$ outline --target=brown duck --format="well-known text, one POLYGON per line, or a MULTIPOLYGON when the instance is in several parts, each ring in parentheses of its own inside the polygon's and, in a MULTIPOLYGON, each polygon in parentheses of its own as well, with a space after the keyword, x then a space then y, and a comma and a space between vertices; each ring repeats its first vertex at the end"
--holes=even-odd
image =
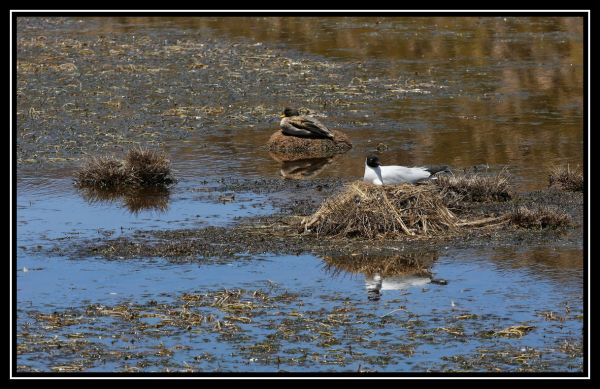
POLYGON ((298 109, 286 108, 281 116, 282 119, 280 123, 280 128, 284 134, 298 137, 313 138, 325 138, 334 139, 333 133, 324 125, 319 121, 313 117, 300 115, 298 109))

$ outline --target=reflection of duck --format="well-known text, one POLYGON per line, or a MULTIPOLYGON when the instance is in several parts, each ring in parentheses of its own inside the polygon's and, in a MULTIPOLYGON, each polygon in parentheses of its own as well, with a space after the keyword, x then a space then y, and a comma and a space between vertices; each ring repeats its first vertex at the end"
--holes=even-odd
POLYGON ((282 164, 280 172, 284 178, 295 179, 300 179, 313 177, 320 173, 323 169, 333 161, 333 157, 329 157, 327 158, 314 158, 302 159, 286 161, 282 161, 282 164))
POLYGON ((411 274, 382 278, 379 274, 365 275, 365 282, 369 300, 377 300, 380 298, 382 290, 399 290, 408 289, 412 287, 422 286, 431 282, 431 277, 427 275, 411 274))
POLYGON ((301 116, 298 110, 290 108, 286 108, 281 116, 280 128, 284 134, 298 137, 319 138, 325 138, 334 139, 334 135, 328 128, 315 118, 307 116, 301 116))
POLYGON ((385 166, 382 166, 377 155, 371 155, 366 158, 365 167, 364 181, 377 185, 390 184, 409 183, 414 184, 430 178, 435 174, 439 172, 448 170, 448 166, 424 167, 385 166))

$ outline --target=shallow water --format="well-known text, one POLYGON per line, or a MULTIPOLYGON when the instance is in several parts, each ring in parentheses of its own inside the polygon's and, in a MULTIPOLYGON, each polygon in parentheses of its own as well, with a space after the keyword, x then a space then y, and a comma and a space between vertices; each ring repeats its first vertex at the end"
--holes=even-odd
MULTIPOLYGON (((279 319, 271 312, 247 325, 239 343, 207 334, 202 342, 180 332, 153 340, 141 339, 136 347, 144 351, 160 342, 168 347, 181 343, 191 348, 175 352, 168 364, 174 370, 189 364, 200 371, 356 371, 360 366, 380 371, 481 370, 487 367, 462 365, 453 356, 486 354, 482 349, 545 350, 538 360, 543 371, 580 371, 582 361, 555 350, 563 341, 581 342, 583 300, 583 247, 492 248, 466 251, 449 248, 433 263, 433 276, 447 280, 449 285, 430 284, 428 279, 384 279, 380 301, 369 301, 365 275, 328 270, 323 259, 313 256, 242 255, 234 261, 175 264, 160 258, 110 261, 99 258, 67 258, 49 255, 40 248, 85 239, 105 239, 140 231, 229 225, 244 217, 276 213, 270 194, 216 192, 221 177, 247 179, 282 177, 290 167, 274 160, 263 144, 277 128, 277 114, 286 104, 308 109, 330 126, 348 133, 355 148, 320 165, 313 178, 361 178, 365 154, 382 142, 389 148, 380 155, 384 164, 448 164, 457 169, 486 164, 492 172, 508 166, 519 191, 546 188, 548 169, 557 165, 583 165, 583 30, 581 18, 208 18, 81 18, 27 19, 18 25, 20 66, 25 69, 19 78, 17 141, 19 157, 17 184, 17 294, 19 327, 31 320, 31 312, 53 312, 95 304, 113 305, 135 301, 175 302, 179 294, 223 289, 266 289, 299 294, 299 299, 282 311, 331 310, 344 304, 354 306, 371 321, 390 313, 394 320, 418 321, 422 340, 417 342, 401 324, 355 329, 369 339, 354 350, 372 358, 334 355, 338 364, 321 359, 299 363, 283 358, 299 352, 329 355, 332 349, 313 342, 282 341, 277 353, 283 361, 279 364, 251 356, 243 348, 267 338, 274 330, 266 324, 279 319), (179 183, 147 209, 125 198, 106 200, 87 198, 73 187, 71 178, 83 151, 121 151, 130 139, 159 146, 170 155, 179 183), (534 325, 535 329, 518 339, 476 337, 476 333, 523 324, 534 325), (466 337, 445 332, 458 315, 474 314, 479 319, 460 323, 466 337), (59 67, 49 72, 35 63, 37 53, 59 67), (545 320, 544 312, 560 313, 565 320, 545 320), (210 352, 215 358, 195 362, 194 355, 210 352), (94 145, 84 143, 86 133, 95 132, 94 145), (77 72, 65 71, 64 63, 76 64, 77 72), (399 352, 401 344, 411 345, 411 353, 399 352), (185 107, 175 115, 165 113, 175 107, 185 107), (382 342, 398 348, 384 348, 382 342)), ((64 361, 42 352, 18 356, 18 364, 45 371, 64 361)), ((88 371, 116 371, 131 363, 111 361, 92 365, 88 371)), ((527 363, 498 364, 500 370, 528 369, 527 363)), ((340 350, 353 343, 351 337, 337 332, 340 350)), ((143 371, 162 371, 165 365, 153 359, 143 371)), ((276 193, 282 199, 295 193, 276 193)))
MULTIPOLYGON (((22 311, 54 312, 100 302, 107 305, 129 302, 140 303, 155 299, 159 304, 173 302, 180 293, 202 293, 221 289, 276 290, 302 295, 300 302, 284 307, 285 312, 303 313, 323 309, 327 312, 341 305, 358 308, 362 314, 380 318, 390 314, 396 320, 419 321, 418 332, 425 335, 435 334, 452 322, 459 324, 466 335, 446 338, 442 336, 419 342, 408 336, 406 328, 393 323, 379 327, 368 327, 371 340, 412 345, 411 355, 391 354, 385 363, 366 365, 381 371, 420 371, 428 369, 442 369, 445 363, 442 358, 474 353, 481 348, 507 347, 513 350, 530 349, 545 349, 549 345, 577 338, 581 332, 581 321, 574 317, 582 312, 582 272, 576 251, 568 255, 574 264, 561 268, 541 263, 523 267, 521 260, 513 255, 492 259, 496 254, 492 251, 456 251, 437 260, 433 269, 434 276, 448 281, 447 285, 430 284, 428 277, 384 277, 384 286, 379 302, 367 299, 367 284, 365 275, 343 273, 334 275, 324 267, 321 259, 310 255, 292 256, 255 256, 224 264, 174 264, 159 260, 118 262, 94 259, 76 260, 57 258, 21 257, 19 263, 31 270, 18 272, 18 305, 22 311), (518 324, 535 325, 535 330, 519 339, 479 338, 476 333, 486 330, 498 330, 518 324), (553 312, 568 319, 559 322, 541 319, 544 312, 553 312), (455 318, 467 314, 477 316, 477 320, 465 320, 457 323, 455 318), (564 313, 567 306, 571 309, 569 315, 564 313)), ((169 348, 182 343, 192 347, 177 352, 170 359, 171 363, 182 366, 184 362, 203 371, 221 370, 234 371, 311 371, 322 369, 313 363, 298 364, 281 362, 279 366, 243 354, 240 347, 251 345, 278 332, 268 325, 277 313, 270 312, 243 326, 247 341, 224 341, 212 336, 200 343, 182 333, 138 340, 136 350, 143 351, 153 347, 159 342, 169 348), (214 363, 199 364, 192 358, 206 351, 214 355, 214 363)), ((315 342, 296 343, 283 341, 273 359, 280 355, 283 361, 286 351, 301 347, 303 353, 325 355, 332 349, 321 347, 315 342)), ((352 342, 352 338, 339 331, 340 344, 333 349, 346 349, 350 344, 356 354, 377 355, 378 347, 365 347, 352 342)), ((558 354, 548 353, 542 357, 550 369, 573 370, 563 363, 578 363, 558 354)), ((52 357, 36 360, 34 353, 22 359, 19 363, 43 370, 50 364, 55 366, 58 360, 52 357)), ((357 357, 350 361, 323 368, 344 371, 356 371, 362 359, 357 357)), ((98 324, 96 331, 104 337, 126 331, 118 327, 102 331, 98 324)), ((163 366, 158 363, 146 367, 145 371, 161 370, 163 366)), ((104 369, 101 364, 92 370, 104 369)), ((26 314, 18 320, 27 321, 26 314)))

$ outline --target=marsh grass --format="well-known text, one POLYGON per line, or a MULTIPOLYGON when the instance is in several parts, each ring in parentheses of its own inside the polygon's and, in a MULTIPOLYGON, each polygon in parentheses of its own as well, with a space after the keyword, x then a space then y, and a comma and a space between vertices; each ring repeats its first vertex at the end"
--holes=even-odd
POLYGON ((124 160, 120 160, 112 156, 90 157, 75 175, 75 185, 80 188, 93 188, 103 190, 120 190, 159 187, 167 187, 176 182, 171 173, 170 160, 162 153, 137 147, 129 150, 124 160))
POLYGON ((513 196, 510 181, 510 176, 505 168, 497 174, 493 175, 486 175, 475 173, 462 173, 447 175, 439 175, 436 180, 432 181, 439 187, 447 203, 452 204, 468 201, 473 202, 504 201, 509 201, 513 196))
POLYGON ((510 213, 508 215, 512 224, 519 227, 533 229, 558 228, 569 226, 573 224, 572 218, 567 214, 557 209, 546 206, 541 206, 532 209, 525 207, 519 207, 510 213))
POLYGON ((580 166, 573 168, 572 169, 568 164, 567 167, 556 167, 551 170, 549 177, 549 187, 569 191, 583 191, 584 187, 583 171, 580 166))

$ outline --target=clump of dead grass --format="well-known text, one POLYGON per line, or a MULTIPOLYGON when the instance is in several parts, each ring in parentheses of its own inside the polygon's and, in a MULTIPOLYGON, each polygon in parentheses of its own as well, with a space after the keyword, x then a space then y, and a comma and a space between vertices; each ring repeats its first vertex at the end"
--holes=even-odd
POLYGON ((340 193, 326 200, 314 214, 301 222, 305 229, 324 235, 339 237, 358 237, 370 239, 378 237, 391 238, 405 236, 428 235, 436 233, 441 233, 456 228, 459 220, 446 206, 436 187, 431 185, 415 185, 407 184, 388 186, 379 186, 357 181, 350 184, 340 193))
POLYGON ((568 164, 567 167, 556 167, 550 172, 549 179, 549 187, 552 187, 568 191, 583 191, 584 187, 583 171, 582 171, 581 167, 571 168, 568 164))
POLYGON ((162 153, 137 147, 128 151, 124 160, 120 160, 114 157, 90 157, 75 175, 75 185, 81 188, 93 188, 105 190, 120 190, 130 188, 167 187, 175 182, 171 172, 170 160, 162 153))
POLYGON ((440 189, 444 197, 448 203, 457 203, 465 201, 477 202, 498 201, 507 201, 511 199, 513 195, 510 183, 510 176, 505 168, 496 175, 486 175, 474 173, 462 173, 447 175, 439 175, 436 180, 432 180, 440 189))
POLYGON ((566 227, 572 225, 572 218, 567 214, 557 209, 545 206, 542 206, 532 209, 525 207, 519 207, 507 215, 512 224, 524 228, 534 229, 557 228, 566 227))

